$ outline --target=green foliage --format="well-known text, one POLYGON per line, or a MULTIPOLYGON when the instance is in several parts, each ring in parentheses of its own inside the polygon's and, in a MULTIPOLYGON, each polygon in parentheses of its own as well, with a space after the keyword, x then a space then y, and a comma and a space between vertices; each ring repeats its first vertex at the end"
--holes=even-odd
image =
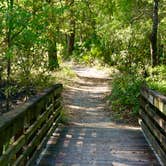
POLYGON ((154 68, 149 68, 149 77, 146 78, 146 81, 149 87, 154 90, 158 91, 165 95, 166 95, 166 65, 160 65, 162 66, 158 66, 154 68))
POLYGON ((55 71, 51 73, 50 73, 49 77, 50 77, 51 84, 54 84, 56 82, 60 82, 64 84, 64 85, 68 84, 69 86, 70 82, 72 85, 72 79, 76 78, 76 74, 75 73, 70 67, 65 65, 66 64, 61 64, 61 67, 55 71))
MULTIPOLYGON (((139 77, 130 75, 137 75, 142 67, 142 72, 150 63, 150 42, 149 42, 152 24, 151 16, 152 16, 153 0, 114 0, 68 1, 64 0, 58 1, 53 0, 49 1, 37 0, 39 1, 29 0, 25 0, 13 1, 14 5, 11 1, 1 0, 0 3, 0 54, 0 80, 6 81, 7 79, 16 82, 24 87, 37 86, 41 87, 59 80, 63 81, 64 77, 68 79, 68 75, 73 76, 69 69, 60 66, 61 71, 56 69, 66 56, 69 56, 69 39, 73 32, 74 38, 72 60, 78 63, 91 65, 98 64, 107 64, 116 66, 126 77, 126 81, 123 75, 114 80, 115 82, 119 80, 120 92, 124 89, 130 94, 135 93, 139 81, 139 77), (11 69, 10 76, 8 77, 7 67, 11 69), (129 90, 124 82, 129 83, 129 90), (55 69, 55 74, 50 71, 55 69), (125 84, 121 85, 120 81, 125 84)), ((166 64, 166 49, 165 45, 166 41, 166 23, 165 14, 166 4, 164 0, 160 0, 159 9, 158 49, 159 60, 161 64, 166 64)), ((165 84, 165 76, 161 76, 164 70, 156 69, 158 73, 157 75, 152 74, 147 80, 150 86, 156 88, 164 90, 165 84)), ((130 106, 128 96, 123 102, 130 106)), ((118 83, 116 88, 115 84, 115 89, 118 89, 118 83)), ((7 87, 8 90, 13 87, 7 87)))
POLYGON ((110 98, 109 96, 110 103, 111 101, 112 109, 115 111, 122 111, 122 113, 126 110, 130 110, 130 114, 138 114, 139 107, 139 103, 140 87, 143 81, 143 79, 142 78, 132 74, 122 73, 123 74, 118 74, 114 76, 112 84, 112 92, 110 98))
POLYGON ((86 45, 78 46, 80 47, 78 48, 82 50, 82 54, 80 51, 80 50, 75 50, 72 57, 73 57, 74 60, 78 63, 89 65, 93 65, 98 63, 100 60, 100 64, 102 62, 102 58, 103 58, 101 54, 102 54, 102 51, 100 47, 98 46, 94 46, 96 45, 91 44, 91 46, 88 45, 87 47, 91 47, 89 49, 84 46, 86 45), (80 54, 77 53, 80 52, 80 54))

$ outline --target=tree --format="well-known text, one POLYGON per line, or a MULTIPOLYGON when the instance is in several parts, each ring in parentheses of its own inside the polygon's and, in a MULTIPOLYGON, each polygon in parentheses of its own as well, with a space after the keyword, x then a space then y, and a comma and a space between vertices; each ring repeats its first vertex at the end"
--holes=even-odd
POLYGON ((68 5, 68 15, 67 19, 68 25, 68 31, 66 35, 66 59, 70 58, 70 56, 71 56, 74 49, 75 39, 75 21, 76 23, 75 18, 75 12, 77 11, 74 11, 74 2, 75 4, 74 0, 67 0, 65 1, 66 5, 67 7, 68 5))
POLYGON ((59 68, 59 66, 57 54, 57 38, 59 30, 58 19, 56 14, 58 14, 56 10, 57 7, 53 0, 49 0, 51 1, 48 1, 49 7, 48 13, 49 11, 48 18, 49 19, 48 24, 49 24, 48 27, 47 35, 48 39, 48 61, 49 69, 52 70, 59 68))
POLYGON ((9 104, 10 100, 10 87, 9 89, 10 83, 11 67, 12 50, 13 41, 12 40, 13 22, 13 14, 12 16, 13 12, 14 0, 9 0, 7 4, 8 6, 8 16, 6 20, 7 30, 6 34, 7 44, 6 59, 7 57, 7 86, 6 99, 7 97, 6 104, 6 109, 8 112, 10 105, 9 107, 10 102, 9 104))
POLYGON ((158 10, 159 0, 154 0, 153 16, 153 23, 151 37, 150 39, 151 43, 151 63, 153 67, 157 65, 159 60, 158 59, 158 55, 157 40, 158 24, 159 23, 158 18, 158 10))

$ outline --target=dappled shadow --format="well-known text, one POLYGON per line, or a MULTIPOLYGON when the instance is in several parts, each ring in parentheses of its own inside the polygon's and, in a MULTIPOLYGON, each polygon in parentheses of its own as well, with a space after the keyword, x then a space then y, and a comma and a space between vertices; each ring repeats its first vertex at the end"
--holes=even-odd
POLYGON ((64 98, 66 108, 70 111, 70 115, 74 115, 71 118, 72 123, 77 122, 85 122, 90 123, 97 122, 108 121, 110 120, 105 117, 106 112, 103 112, 104 106, 105 108, 105 103, 103 102, 104 98, 104 93, 108 92, 108 87, 104 86, 90 88, 84 87, 80 86, 82 87, 68 87, 67 91, 65 91, 64 98))
POLYGON ((61 132, 58 140, 57 139, 57 134, 53 135, 48 143, 48 147, 40 163, 41 166, 47 165, 47 164, 51 166, 56 165, 99 165, 116 165, 120 164, 127 165, 159 165, 157 162, 155 157, 150 148, 139 129, 133 128, 128 129, 124 128, 119 129, 112 127, 108 128, 86 127, 79 127, 71 126, 66 128, 61 132))
POLYGON ((89 166, 93 165, 97 166, 126 165, 140 165, 144 166, 155 165, 159 165, 152 151, 146 141, 140 129, 141 128, 126 126, 122 124, 121 125, 110 121, 110 117, 108 113, 105 109, 105 102, 104 98, 107 93, 110 93, 110 89, 108 87, 108 79, 105 79, 109 76, 106 73, 100 72, 99 73, 95 70, 87 68, 74 68, 81 79, 78 79, 74 86, 68 86, 64 92, 63 96, 66 109, 70 117, 69 125, 64 128, 61 132, 57 133, 55 132, 50 139, 47 145, 47 150, 43 154, 40 161, 40 166, 56 166, 64 166, 89 166), (105 80, 100 82, 99 79, 105 80), (94 77, 91 79, 92 75, 94 77))

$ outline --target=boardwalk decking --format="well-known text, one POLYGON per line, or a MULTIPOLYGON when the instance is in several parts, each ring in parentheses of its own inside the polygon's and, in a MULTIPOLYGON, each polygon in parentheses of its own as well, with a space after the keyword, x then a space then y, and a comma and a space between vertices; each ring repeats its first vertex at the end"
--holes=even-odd
MULTIPOLYGON (((98 81, 94 79, 79 80, 77 86, 70 87, 64 97, 66 105, 71 115, 71 124, 65 127, 61 130, 53 134, 47 144, 47 148, 43 151, 38 160, 38 166, 105 166, 109 166, 113 165, 122 166, 149 166, 153 165, 155 166, 160 165, 153 152, 148 144, 145 139, 142 133, 140 128, 126 126, 118 124, 111 122, 107 112, 105 111, 104 106, 103 97, 105 93, 109 91, 106 81, 99 81, 100 77, 98 77, 102 75, 101 79, 104 80, 104 74, 100 73, 97 75, 98 81)), ((78 74, 80 74, 82 78, 85 74, 86 78, 89 73, 90 73, 88 69, 87 71, 81 69, 77 69, 78 74)))

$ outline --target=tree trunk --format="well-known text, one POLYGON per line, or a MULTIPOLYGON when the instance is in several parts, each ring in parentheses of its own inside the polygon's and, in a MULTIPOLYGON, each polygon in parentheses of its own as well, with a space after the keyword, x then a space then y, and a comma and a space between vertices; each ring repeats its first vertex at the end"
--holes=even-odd
MULTIPOLYGON (((49 41, 48 52, 48 62, 49 70, 51 70, 51 71, 56 69, 60 67, 59 66, 57 54, 57 49, 56 34, 56 30, 54 29, 49 29, 48 36, 49 41)), ((51 16, 50 14, 49 20, 51 23, 52 24, 57 27, 58 26, 53 23, 55 23, 55 19, 56 19, 54 14, 52 9, 51 12, 51 16)), ((51 7, 52 6, 54 5, 54 4, 52 0, 47 0, 47 1, 51 7)))
POLYGON ((6 111, 9 111, 10 107, 10 83, 11 67, 11 57, 10 53, 11 55, 12 39, 12 33, 13 25, 12 16, 13 8, 14 0, 10 0, 8 3, 8 12, 9 16, 6 21, 8 26, 7 35, 6 34, 7 38, 7 45, 8 49, 7 53, 8 51, 7 60, 7 88, 6 103, 6 111))
POLYGON ((151 37, 150 41, 151 39, 151 63, 153 67, 157 65, 158 63, 158 52, 157 43, 157 39, 158 23, 158 4, 159 0, 154 0, 153 16, 153 25, 152 30, 151 37))
POLYGON ((71 32, 68 36, 67 34, 67 54, 68 56, 72 55, 72 53, 74 49, 75 35, 75 20, 72 20, 70 24, 71 28, 71 32))
POLYGON ((57 51, 56 42, 52 43, 50 43, 48 52, 48 56, 49 60, 48 59, 49 63, 49 69, 52 70, 59 68, 59 65, 57 55, 57 51))
POLYGON ((0 66, 0 83, 1 85, 2 78, 2 74, 3 70, 2 66, 0 66))
POLYGON ((70 33, 66 34, 66 54, 65 58, 68 59, 69 59, 72 54, 72 53, 74 49, 75 37, 75 23, 74 12, 73 8, 74 2, 74 0, 66 0, 66 5, 69 6, 69 17, 68 21, 69 27, 69 32, 70 33))

